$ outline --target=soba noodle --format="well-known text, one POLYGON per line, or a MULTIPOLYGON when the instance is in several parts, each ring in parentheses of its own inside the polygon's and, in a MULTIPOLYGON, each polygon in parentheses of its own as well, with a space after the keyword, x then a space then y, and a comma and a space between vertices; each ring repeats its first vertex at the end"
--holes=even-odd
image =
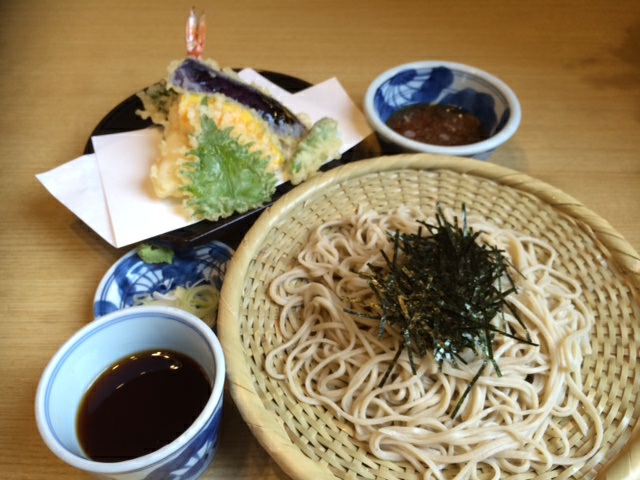
MULTIPOLYGON (((403 339, 399 331, 388 325, 384 336, 378 337, 379 322, 344 312, 344 308, 362 310, 363 301, 373 301, 371 289, 358 272, 367 272, 367 264, 384 265, 381 249, 390 255, 393 248, 388 232, 417 232, 417 220, 433 222, 417 209, 401 208, 384 215, 371 211, 360 211, 352 217, 326 222, 313 232, 293 268, 276 278, 270 286, 270 297, 282 307, 277 329, 282 344, 268 354, 265 365, 269 375, 285 382, 300 402, 322 406, 334 412, 339 419, 353 426, 352 436, 368 444, 372 454, 382 460, 410 462, 425 478, 496 478, 523 473, 539 474, 559 466, 566 469, 583 463, 597 451, 603 439, 603 425, 596 409, 583 392, 581 373, 582 357, 590 352, 589 337, 593 317, 581 300, 581 284, 556 268, 557 252, 542 240, 505 230, 470 215, 467 223, 476 231, 483 231, 478 240, 504 250, 519 273, 512 274, 519 290, 511 298, 536 347, 497 334, 492 348, 502 375, 498 376, 490 364, 479 378, 454 419, 450 413, 479 369, 483 359, 471 352, 457 367, 444 360, 441 371, 432 354, 416 358, 417 375, 413 375, 407 353, 403 352, 384 386, 378 386, 403 339), (576 434, 581 438, 576 447, 576 434)), ((505 320, 513 332, 523 336, 527 334, 515 318, 505 311, 505 320)))

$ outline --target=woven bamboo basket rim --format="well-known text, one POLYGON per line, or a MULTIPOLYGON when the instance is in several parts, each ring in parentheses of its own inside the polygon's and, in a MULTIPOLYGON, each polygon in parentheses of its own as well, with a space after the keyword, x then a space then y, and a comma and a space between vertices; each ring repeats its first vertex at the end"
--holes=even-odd
MULTIPOLYGON (((628 288, 634 305, 638 305, 638 293, 640 289, 640 256, 611 225, 574 198, 549 184, 508 168, 477 160, 424 154, 405 154, 358 161, 321 174, 300 185, 280 199, 264 212, 244 238, 229 264, 221 294, 218 323, 218 333, 226 358, 229 387, 234 401, 253 434, 265 449, 287 474, 294 479, 397 478, 393 468, 374 461, 383 467, 379 472, 351 471, 343 474, 330 467, 333 458, 352 454, 332 449, 337 431, 323 427, 322 417, 308 428, 317 430, 310 434, 327 438, 321 451, 314 450, 310 442, 303 450, 290 435, 300 435, 284 425, 298 413, 275 411, 261 395, 261 389, 268 380, 260 364, 251 360, 247 339, 242 337, 241 327, 246 320, 247 306, 253 302, 265 302, 265 295, 253 297, 254 291, 247 291, 247 278, 255 274, 254 258, 267 239, 295 209, 303 208, 331 188, 349 188, 352 182, 366 182, 369 176, 388 176, 418 172, 442 172, 490 183, 497 189, 533 198, 557 213, 575 221, 576 227, 591 236, 607 256, 607 261, 616 266, 616 275, 622 286, 628 288)), ((574 472, 581 478, 594 478, 597 473, 608 480, 638 478, 632 472, 640 466, 640 442, 634 440, 638 433, 636 422, 640 408, 636 399, 637 387, 634 392, 624 394, 627 402, 633 401, 635 411, 624 413, 612 438, 606 438, 606 446, 586 471, 574 472)), ((638 332, 632 332, 628 338, 630 355, 626 363, 635 363, 640 339, 638 332)), ((303 222, 310 229, 319 221, 316 217, 303 222)), ((349 458, 340 458, 338 464, 349 464, 349 458)), ((617 398, 607 399, 607 409, 610 402, 623 402, 617 398)), ((289 245, 280 245, 287 251, 297 247, 289 245)), ((624 312, 624 317, 637 315, 637 312, 624 312)), ((256 329, 251 335, 258 337, 263 333, 256 329)), ((355 452, 358 459, 367 453, 355 452)), ((308 232, 301 232, 300 237, 305 239, 308 232)), ((608 322, 618 322, 613 317, 608 322)), ((416 478, 409 475, 400 478, 416 478)))

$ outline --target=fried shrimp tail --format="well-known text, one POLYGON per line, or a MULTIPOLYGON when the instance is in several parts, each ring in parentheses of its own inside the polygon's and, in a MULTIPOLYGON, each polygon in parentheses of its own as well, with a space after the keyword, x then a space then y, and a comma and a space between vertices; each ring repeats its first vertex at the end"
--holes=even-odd
POLYGON ((206 22, 204 13, 202 13, 198 19, 194 9, 192 9, 189 15, 186 26, 186 38, 187 56, 192 58, 201 59, 204 50, 206 34, 206 22))

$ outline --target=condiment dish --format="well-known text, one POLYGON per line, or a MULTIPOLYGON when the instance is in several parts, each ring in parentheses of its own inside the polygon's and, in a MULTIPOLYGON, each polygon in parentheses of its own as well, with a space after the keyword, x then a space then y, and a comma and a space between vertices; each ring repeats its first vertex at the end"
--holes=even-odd
POLYGON ((459 63, 443 61, 418 61, 397 66, 382 73, 371 83, 365 95, 364 108, 367 120, 375 132, 385 153, 417 152, 466 157, 482 160, 486 160, 501 145, 513 136, 519 126, 521 119, 521 108, 515 93, 500 79, 480 69, 459 63), (407 137, 388 127, 387 122, 392 114, 402 108, 418 104, 437 105, 457 107, 478 119, 486 132, 486 138, 472 143, 459 145, 440 145, 418 141, 407 137))
MULTIPOLYGON (((111 312, 136 305, 136 299, 146 295, 151 296, 155 294, 166 295, 178 287, 186 288, 204 282, 213 285, 216 289, 221 290, 227 265, 233 254, 233 249, 217 240, 207 243, 177 250, 171 263, 147 263, 140 258, 136 249, 131 250, 110 267, 98 285, 94 298, 94 317, 99 318, 111 312)), ((212 319, 210 326, 215 325, 212 319)))

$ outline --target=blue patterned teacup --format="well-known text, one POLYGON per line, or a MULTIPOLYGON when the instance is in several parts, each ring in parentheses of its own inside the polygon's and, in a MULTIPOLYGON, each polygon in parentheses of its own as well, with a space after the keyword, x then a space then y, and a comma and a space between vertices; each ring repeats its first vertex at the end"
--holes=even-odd
POLYGON ((385 153, 418 152, 467 157, 485 160, 502 144, 514 134, 520 124, 521 110, 517 97, 509 87, 496 77, 476 68, 453 62, 431 61, 423 61, 400 65, 381 74, 372 83, 365 94, 364 109, 367 120, 376 133, 385 153), (410 139, 391 129, 386 123, 390 116, 398 109, 416 104, 437 104, 458 107, 479 119, 488 135, 485 140, 465 145, 445 146, 424 143, 410 139))
POLYGON ((167 479, 195 480, 201 477, 210 465, 218 446, 225 376, 225 363, 221 347, 211 328, 192 314, 171 307, 141 306, 122 309, 108 314, 82 328, 65 343, 53 357, 43 373, 36 395, 36 421, 45 443, 63 461, 98 478, 118 480, 167 479), (154 349, 176 351, 188 356, 200 365, 211 385, 211 394, 201 413, 187 429, 170 443, 148 454, 132 459, 109 463, 92 460, 83 452, 76 429, 78 409, 84 395, 91 384, 108 368, 127 356, 154 349))

